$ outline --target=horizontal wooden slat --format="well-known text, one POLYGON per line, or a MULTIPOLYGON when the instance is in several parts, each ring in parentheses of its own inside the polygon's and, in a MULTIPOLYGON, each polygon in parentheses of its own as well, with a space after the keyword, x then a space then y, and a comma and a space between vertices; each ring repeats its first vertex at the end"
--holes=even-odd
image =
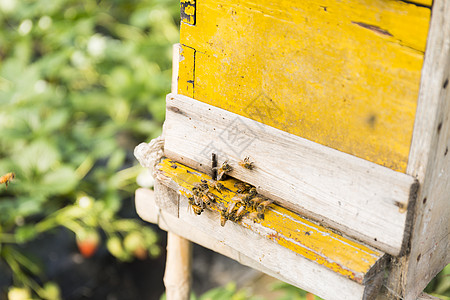
POLYGON ((259 193, 272 198, 294 211, 304 214, 393 255, 400 255, 409 228, 407 224, 411 210, 409 206, 410 199, 414 197, 417 186, 413 177, 395 171, 318 144, 249 119, 184 96, 170 94, 167 98, 166 122, 164 126, 165 146, 165 155, 204 172, 211 172, 211 153, 217 153, 219 165, 227 160, 233 168, 229 175, 256 186, 259 193), (254 164, 254 168, 250 171, 237 164, 247 155, 254 164))
MULTIPOLYGON (((199 216, 195 215, 187 209, 187 198, 173 192, 173 188, 182 195, 186 193, 186 187, 194 187, 183 180, 193 183, 200 183, 200 178, 208 180, 208 176, 182 176, 183 167, 177 164, 178 168, 174 178, 169 179, 162 174, 169 175, 163 171, 159 174, 155 191, 156 197, 155 201, 160 210, 156 213, 152 212, 152 208, 142 199, 151 197, 150 193, 143 191, 136 191, 136 206, 141 217, 148 221, 157 223, 164 229, 173 232, 218 252, 229 256, 243 263, 289 283, 312 292, 326 299, 371 299, 379 287, 380 281, 383 276, 382 266, 385 261, 383 253, 374 250, 341 237, 328 235, 325 228, 319 236, 330 241, 334 239, 342 239, 342 248, 335 254, 347 260, 344 264, 351 265, 351 260, 355 261, 359 259, 361 264, 366 265, 370 262, 372 272, 366 272, 370 279, 365 286, 355 282, 355 278, 351 279, 328 267, 322 262, 315 262, 307 257, 261 235, 265 225, 261 223, 249 225, 245 218, 240 224, 228 221, 224 227, 220 226, 218 213, 213 209, 208 209, 199 216), (167 205, 179 209, 177 213, 167 211, 167 205), (160 207, 160 202, 164 202, 165 210, 160 207), (351 249, 352 247, 353 251, 348 252, 347 256, 342 254, 351 249), (162 184, 169 184, 171 188, 167 188, 162 184), (367 256, 358 252, 371 253, 367 256), (255 231, 256 227, 260 227, 259 231, 255 231), (345 241, 350 244, 345 246, 345 241)), ((292 236, 301 235, 310 240, 321 240, 314 228, 309 228, 310 236, 291 231, 292 236)), ((275 215, 267 212, 266 219, 273 219, 275 215)), ((231 186, 234 180, 230 180, 226 186, 231 186)), ((279 207, 274 207, 272 211, 278 211, 279 207)), ((195 171, 188 169, 191 173, 186 173, 191 175, 195 171)), ((333 249, 332 241, 329 250, 333 249)), ((304 229, 299 225, 299 231, 304 229)), ((316 248, 323 246, 319 243, 316 248)))
MULTIPOLYGON (((254 220, 248 216, 253 210, 246 208, 247 214, 237 223, 307 258, 359 283, 364 283, 372 278, 374 265, 380 260, 384 253, 339 235, 273 203, 266 211, 263 219, 254 220)), ((177 193, 187 197, 193 197, 193 188, 204 180, 211 185, 210 191, 216 198, 216 202, 211 204, 208 209, 217 213, 216 221, 219 225, 219 210, 218 206, 222 204, 227 207, 234 201, 230 200, 238 194, 236 184, 241 181, 231 178, 221 181, 225 188, 220 192, 212 187, 212 179, 210 176, 178 163, 169 159, 164 159, 157 167, 157 179, 172 189, 173 194, 177 193)), ((159 207, 177 216, 182 214, 181 210, 188 210, 187 200, 178 205, 173 202, 174 195, 164 194, 165 199, 158 202, 159 207)))
MULTIPOLYGON (((142 189, 136 190, 136 205, 140 216, 146 221, 157 224, 161 229, 172 232, 189 240, 223 255, 227 256, 237 261, 242 264, 263 272, 267 274, 290 284, 309 291, 326 299, 338 299, 359 300, 363 298, 365 286, 359 284, 320 266, 316 265, 312 262, 288 252, 289 250, 280 247, 272 254, 266 256, 257 251, 257 253, 248 251, 248 242, 243 243, 239 248, 245 252, 240 252, 235 249, 236 245, 225 241, 220 237, 224 230, 223 228, 218 232, 211 230, 201 230, 207 228, 209 219, 204 218, 199 223, 195 216, 191 216, 190 222, 181 219, 158 208, 154 200, 149 193, 142 189), (277 260, 273 255, 278 255, 287 261, 295 264, 300 271, 295 281, 291 280, 283 271, 284 265, 277 264, 277 260), (149 219, 149 216, 157 216, 149 219), (261 259, 258 258, 257 255, 261 255, 261 259), (303 278, 303 282, 299 281, 303 278), (269 268, 274 267, 274 270, 269 268)), ((232 232, 240 238, 247 240, 252 237, 252 232, 248 233, 246 229, 232 230, 232 232)), ((256 247, 261 248, 266 246, 268 241, 260 239, 252 243, 256 247)), ((209 221, 214 223, 214 219, 209 221)))

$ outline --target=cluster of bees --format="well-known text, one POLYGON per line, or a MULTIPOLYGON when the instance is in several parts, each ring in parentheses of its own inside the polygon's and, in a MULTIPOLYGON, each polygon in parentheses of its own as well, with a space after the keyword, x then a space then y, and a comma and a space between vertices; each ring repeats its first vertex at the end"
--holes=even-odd
MULTIPOLYGON (((217 181, 213 181, 210 183, 202 178, 201 182, 195 185, 192 190, 193 196, 188 198, 188 204, 195 214, 200 215, 205 209, 214 205, 217 207, 220 213, 220 222, 221 226, 224 226, 227 220, 236 222, 242 219, 243 216, 248 215, 248 217, 254 221, 258 219, 264 219, 264 214, 267 209, 273 202, 273 201, 257 194, 256 188, 249 184, 243 182, 239 182, 234 185, 237 189, 237 193, 231 200, 227 207, 222 203, 217 203, 216 195, 211 192, 210 188, 217 190, 220 194, 226 188, 223 184, 219 182, 224 176, 228 172, 232 171, 232 167, 225 161, 220 168, 217 168, 217 181)), ((253 169, 253 164, 248 157, 238 164, 243 167, 249 169, 253 169)))

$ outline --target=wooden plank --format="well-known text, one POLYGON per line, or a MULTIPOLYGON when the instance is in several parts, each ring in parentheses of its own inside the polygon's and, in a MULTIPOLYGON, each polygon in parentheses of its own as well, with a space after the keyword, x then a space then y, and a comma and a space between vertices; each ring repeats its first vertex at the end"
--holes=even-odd
MULTIPOLYGON (((286 248, 320 264, 348 278, 360 283, 364 283, 371 280, 375 273, 383 268, 375 265, 382 262, 383 253, 379 251, 343 237, 298 215, 273 203, 265 212, 263 218, 250 217, 256 210, 247 206, 243 207, 245 214, 237 223, 265 237, 286 248)), ((232 178, 219 182, 223 184, 223 188, 220 192, 212 187, 213 180, 210 176, 168 159, 164 159, 158 166, 157 177, 160 186, 164 184, 170 188, 171 193, 175 192, 185 197, 185 201, 180 201, 179 205, 173 203, 173 199, 166 199, 164 211, 172 204, 174 210, 179 208, 178 215, 170 212, 172 215, 181 217, 184 211, 189 211, 187 197, 193 197, 193 189, 203 181, 212 186, 208 189, 215 196, 215 201, 208 206, 209 210, 216 212, 216 223, 220 223, 218 217, 221 205, 227 208, 234 202, 233 198, 238 195, 236 185, 240 182, 232 178)), ((235 210, 242 206, 238 203, 235 210)), ((231 221, 224 223, 229 225, 231 221)), ((159 187, 158 191, 163 188, 159 187)))
MULTIPOLYGON (((146 221, 157 223, 163 229, 175 233, 212 250, 232 258, 243 264, 261 271, 293 285, 309 291, 325 299, 373 299, 377 289, 373 286, 379 286, 379 281, 382 277, 383 272, 379 272, 373 277, 373 281, 364 286, 355 282, 305 258, 267 239, 263 238, 256 233, 235 223, 229 222, 223 228, 219 225, 216 213, 208 210, 198 216, 188 212, 186 208, 181 208, 179 218, 157 207, 155 202, 148 198, 138 198, 145 193, 136 193, 136 200, 137 206, 148 211, 152 210, 158 212, 149 215, 160 215, 157 219, 153 218, 146 221), (252 247, 248 249, 250 240, 252 247)), ((187 199, 181 195, 181 202, 187 203, 187 199)))
POLYGON ((204 172, 211 172, 211 153, 218 153, 219 165, 227 160, 233 168, 229 175, 256 186, 259 193, 272 198, 294 211, 304 214, 393 255, 400 255, 409 229, 407 223, 411 216, 410 199, 414 198, 416 186, 415 181, 412 177, 318 144, 249 119, 184 96, 170 94, 167 98, 166 120, 164 125, 165 145, 165 155, 204 172), (238 162, 248 156, 254 164, 254 168, 249 170, 239 166, 238 162))
POLYGON ((389 282, 390 288, 406 299, 415 299, 418 295, 443 267, 450 263, 450 135, 450 2, 443 0, 434 0, 433 10, 422 78, 415 126, 410 158, 408 165, 408 173, 418 178, 421 184, 417 199, 414 226, 411 239, 411 249, 409 255, 393 264, 393 270, 389 282))
POLYGON ((423 57, 430 17, 431 0, 410 1, 310 0, 297 1, 199 0, 196 9, 196 26, 181 23, 180 41, 185 47, 195 51, 195 57, 182 62, 189 74, 194 73, 194 91, 190 92, 193 83, 180 79, 179 93, 330 147, 402 172, 406 170, 417 102, 423 57))

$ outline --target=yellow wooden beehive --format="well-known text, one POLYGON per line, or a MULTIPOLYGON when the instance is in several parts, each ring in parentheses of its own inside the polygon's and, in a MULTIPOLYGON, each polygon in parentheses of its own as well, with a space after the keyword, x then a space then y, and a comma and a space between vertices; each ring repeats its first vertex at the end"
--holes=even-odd
MULTIPOLYGON (((374 299, 382 285, 388 298, 415 299, 435 274, 449 262, 450 207, 448 197, 450 192, 448 148, 450 144, 450 98, 447 86, 450 69, 450 1, 345 0, 297 1, 181 0, 181 44, 176 47, 173 92, 167 98, 167 111, 164 129, 164 156, 168 157, 157 166, 157 206, 174 217, 170 225, 152 217, 146 219, 183 236, 288 282, 313 292, 326 299, 374 299), (276 201, 265 221, 255 223, 247 217, 222 229, 217 221, 221 209, 213 205, 201 216, 189 216, 181 208, 187 206, 193 187, 202 182, 214 182, 212 167, 226 162, 233 167, 227 175, 255 186, 259 194, 276 201), (245 239, 261 248, 249 255, 241 247, 245 239), (266 258, 271 252, 280 254, 288 261, 274 263, 266 258), (384 282, 384 269, 390 255, 390 277, 384 282), (295 266, 300 266, 311 278, 303 278, 295 266), (243 168, 243 159, 251 160, 253 168, 243 168), (338 250, 338 244, 354 245, 352 249, 338 250), (303 226, 315 226, 313 237, 303 226), (330 228, 337 244, 328 242, 330 228), (216 231, 220 236, 204 238, 216 231)), ((216 193, 218 202, 227 204, 237 192, 229 185, 229 196, 216 193)))

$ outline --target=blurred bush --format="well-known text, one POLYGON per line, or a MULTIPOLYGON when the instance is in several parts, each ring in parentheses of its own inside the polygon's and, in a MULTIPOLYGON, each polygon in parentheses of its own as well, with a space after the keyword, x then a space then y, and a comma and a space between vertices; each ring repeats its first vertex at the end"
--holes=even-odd
POLYGON ((31 293, 46 299, 59 298, 58 287, 51 283, 40 285, 36 283, 42 271, 40 266, 22 253, 22 245, 61 225, 74 232, 81 253, 87 257, 93 255, 104 234, 108 250, 119 259, 125 260, 157 254, 156 237, 152 231, 134 219, 121 219, 118 215, 123 199, 131 196, 136 188, 136 176, 142 171, 132 156, 132 150, 137 143, 159 136, 164 114, 165 96, 170 90, 171 62, 171 45, 178 41, 179 5, 177 0, 112 0, 108 1, 76 0, 0 0, 0 175, 13 171, 17 176, 8 187, 0 186, 0 256, 12 271, 14 286, 10 290, 10 296, 31 293))

